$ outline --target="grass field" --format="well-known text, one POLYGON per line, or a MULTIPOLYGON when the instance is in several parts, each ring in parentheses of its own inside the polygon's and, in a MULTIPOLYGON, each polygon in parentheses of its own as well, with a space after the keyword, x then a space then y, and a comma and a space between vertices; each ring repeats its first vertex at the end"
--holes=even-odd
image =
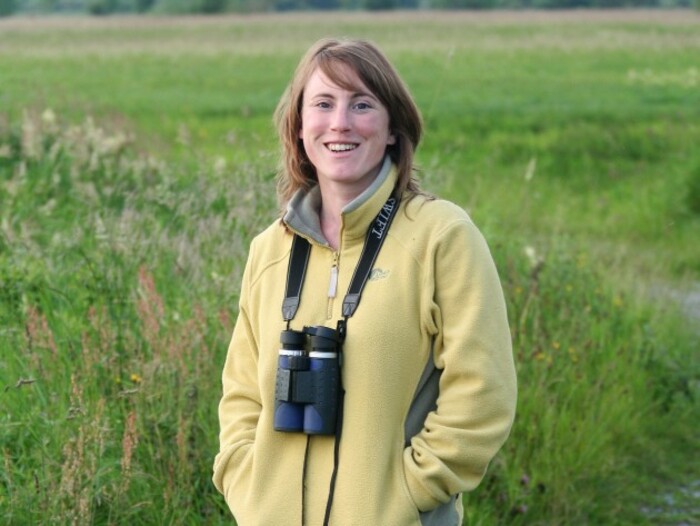
POLYGON ((250 238, 275 218, 274 177, 277 148, 270 115, 300 55, 317 37, 335 35, 369 38, 385 49, 408 83, 424 115, 427 135, 418 155, 425 186, 467 208, 490 242, 506 291, 520 383, 519 412, 511 438, 492 465, 480 489, 465 497, 468 524, 687 524, 699 521, 697 452, 700 385, 696 310, 683 312, 674 298, 691 298, 700 276, 700 17, 692 11, 613 11, 595 12, 308 14, 205 18, 15 18, 0 20, 0 451, 0 522, 8 524, 230 524, 227 508, 209 480, 216 447, 220 369, 237 309, 238 286, 250 238))

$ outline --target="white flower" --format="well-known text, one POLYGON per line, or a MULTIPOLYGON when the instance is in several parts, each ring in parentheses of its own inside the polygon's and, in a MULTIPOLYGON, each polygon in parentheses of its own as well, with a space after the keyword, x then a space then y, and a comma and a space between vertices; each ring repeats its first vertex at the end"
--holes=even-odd
POLYGON ((534 176, 536 169, 537 160, 536 157, 532 157, 534 158, 531 158, 527 166, 526 171, 524 177, 527 182, 531 181, 534 176))
POLYGON ((42 113, 41 118, 42 122, 47 125, 51 126, 55 124, 56 122, 56 116, 52 109, 48 108, 42 113))

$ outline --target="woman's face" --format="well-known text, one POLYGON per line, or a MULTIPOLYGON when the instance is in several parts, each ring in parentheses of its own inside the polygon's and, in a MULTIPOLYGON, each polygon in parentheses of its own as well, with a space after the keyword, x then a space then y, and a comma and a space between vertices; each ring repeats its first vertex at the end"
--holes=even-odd
POLYGON ((369 186, 380 170, 387 146, 395 143, 395 136, 390 133, 389 115, 387 109, 366 87, 355 73, 348 68, 344 73, 356 89, 348 90, 337 85, 318 68, 310 77, 305 87, 302 102, 300 138, 303 142, 307 156, 315 168, 322 192, 331 191, 339 192, 348 197, 356 197, 369 186))

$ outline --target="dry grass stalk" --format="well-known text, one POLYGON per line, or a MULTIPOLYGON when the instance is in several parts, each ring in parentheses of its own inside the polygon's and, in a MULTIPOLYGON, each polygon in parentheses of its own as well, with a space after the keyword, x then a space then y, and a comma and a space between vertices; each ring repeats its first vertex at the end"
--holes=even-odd
POLYGON ((12 465, 12 461, 10 457, 10 453, 7 448, 3 448, 3 461, 5 474, 7 481, 7 486, 12 487, 13 485, 13 480, 12 476, 13 472, 12 465))
POLYGON ((218 318, 221 324, 226 335, 230 335, 233 330, 233 325, 232 318, 228 310, 224 309, 220 309, 218 312, 218 318))
POLYGON ((127 491, 130 484, 132 471, 132 460, 134 452, 138 444, 139 437, 136 425, 136 411, 132 409, 129 413, 126 419, 122 441, 121 476, 120 494, 123 494, 127 491))
POLYGON ((137 311, 143 327, 143 335, 155 355, 161 354, 160 329, 164 314, 164 308, 162 299, 156 289, 154 279, 152 275, 144 265, 139 270, 139 298, 136 304, 137 311))
POLYGON ((199 378, 203 364, 205 367, 209 361, 210 351, 205 338, 207 323, 203 309, 198 304, 194 308, 194 316, 180 325, 180 329, 174 333, 169 343, 170 357, 173 361, 179 364, 181 373, 185 378, 190 372, 188 369, 188 364, 192 364, 194 369, 190 373, 199 378))
POLYGON ((27 310, 25 326, 25 334, 27 342, 27 347, 30 353, 30 360, 34 369, 40 372, 43 371, 43 358, 35 351, 40 350, 50 350, 52 358, 55 360, 57 356, 57 348, 53 333, 50 328, 44 314, 39 311, 36 307, 30 305, 27 310))
POLYGON ((84 371, 89 373, 94 370, 98 363, 107 363, 112 365, 116 358, 115 353, 115 343, 116 337, 109 321, 105 307, 103 305, 99 310, 95 306, 91 306, 88 311, 88 319, 93 332, 84 331, 81 338, 83 362, 84 371))
MULTIPOLYGON (((61 521, 72 525, 82 525, 92 523, 93 515, 93 499, 95 492, 93 485, 97 471, 98 464, 104 449, 106 427, 103 421, 105 404, 104 400, 99 398, 93 420, 82 419, 76 436, 69 439, 63 447, 63 459, 60 483, 56 495, 59 505, 61 521)), ((74 393, 72 397, 82 401, 82 390, 73 376, 74 393)))
POLYGON ((189 426, 187 421, 181 415, 179 418, 177 435, 176 436, 176 440, 178 455, 179 466, 186 468, 188 465, 188 449, 187 445, 188 441, 187 439, 189 432, 189 426))

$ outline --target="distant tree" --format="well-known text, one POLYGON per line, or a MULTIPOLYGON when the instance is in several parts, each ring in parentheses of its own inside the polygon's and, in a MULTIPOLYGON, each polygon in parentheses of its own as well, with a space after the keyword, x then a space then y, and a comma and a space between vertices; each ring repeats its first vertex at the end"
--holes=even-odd
POLYGON ((0 0, 0 17, 4 17, 12 15, 16 11, 17 7, 15 0, 0 0))
POLYGON ((370 10, 390 10, 396 8, 396 0, 364 0, 363 5, 364 8, 370 10))
POLYGON ((98 16, 103 15, 107 15, 115 12, 117 5, 117 0, 89 0, 86 6, 87 10, 89 14, 98 16))
POLYGON ((322 10, 332 10, 337 9, 341 6, 339 0, 308 0, 308 4, 311 9, 322 10))
POLYGON ((202 0, 198 7, 197 12, 209 14, 221 13, 225 11, 226 5, 226 0, 202 0))
POLYGON ((140 13, 145 13, 151 10, 155 4, 155 0, 135 0, 136 11, 140 13))

